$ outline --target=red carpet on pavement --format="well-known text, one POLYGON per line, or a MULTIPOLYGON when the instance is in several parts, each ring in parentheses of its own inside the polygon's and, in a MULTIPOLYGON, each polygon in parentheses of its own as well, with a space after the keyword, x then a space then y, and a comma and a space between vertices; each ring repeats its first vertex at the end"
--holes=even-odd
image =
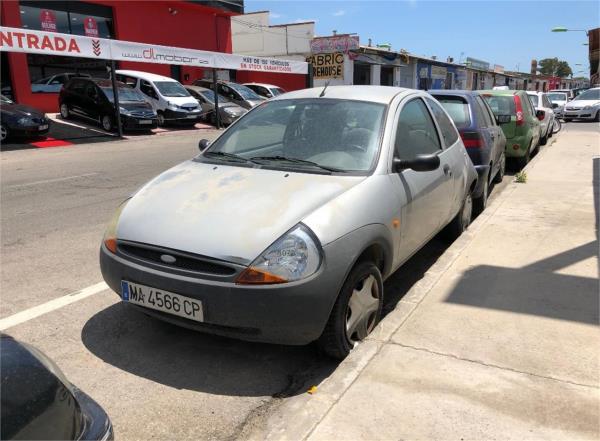
POLYGON ((40 148, 61 147, 73 145, 73 143, 63 140, 47 137, 46 139, 39 141, 35 142, 31 142, 30 144, 36 147, 40 148))

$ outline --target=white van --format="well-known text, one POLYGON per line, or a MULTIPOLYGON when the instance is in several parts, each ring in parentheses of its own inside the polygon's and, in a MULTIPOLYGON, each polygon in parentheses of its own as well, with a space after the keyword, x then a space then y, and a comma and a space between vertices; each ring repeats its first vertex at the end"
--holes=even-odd
POLYGON ((199 104, 179 82, 171 78, 155 74, 140 71, 128 70, 115 70, 117 80, 122 82, 139 91, 152 106, 158 115, 158 121, 159 125, 163 125, 172 123, 193 125, 200 120, 202 112, 199 104))

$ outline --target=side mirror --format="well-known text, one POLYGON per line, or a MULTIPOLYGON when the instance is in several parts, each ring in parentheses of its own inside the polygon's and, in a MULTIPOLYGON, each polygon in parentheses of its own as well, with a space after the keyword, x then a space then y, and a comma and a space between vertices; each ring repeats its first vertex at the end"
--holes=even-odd
POLYGON ((545 116, 545 111, 541 110, 537 110, 536 113, 536 115, 537 119, 541 121, 544 120, 545 116))
POLYGON ((552 108, 555 109, 559 107, 560 106, 556 103, 552 103, 552 108))
POLYGON ((437 169, 440 165, 440 160, 438 154, 430 154, 426 155, 417 155, 414 159, 405 160, 397 158, 394 158, 392 164, 394 172, 399 172, 405 169, 411 169, 418 172, 427 171, 432 171, 437 169))
POLYGON ((265 96, 268 98, 274 97, 273 96, 273 94, 269 92, 266 92, 265 96))
POLYGON ((506 124, 511 122, 511 115, 499 115, 496 117, 497 123, 497 124, 501 125, 502 124, 506 124))
POLYGON ((198 146, 200 151, 202 152, 212 143, 207 139, 202 139, 201 141, 200 139, 198 146))

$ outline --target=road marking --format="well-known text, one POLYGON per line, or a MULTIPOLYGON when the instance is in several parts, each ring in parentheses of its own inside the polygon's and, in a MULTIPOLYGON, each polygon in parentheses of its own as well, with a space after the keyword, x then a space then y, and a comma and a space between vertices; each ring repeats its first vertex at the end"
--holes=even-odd
POLYGON ((6 318, 0 320, 0 331, 3 331, 9 328, 23 323, 73 303, 79 301, 108 289, 108 285, 105 282, 101 282, 85 288, 81 290, 47 302, 20 312, 6 318))
POLYGON ((50 183, 59 182, 70 180, 86 177, 94 176, 100 174, 97 172, 93 172, 95 173, 90 173, 72 176, 67 177, 50 179, 46 180, 36 181, 29 183, 23 184, 19 184, 7 187, 8 190, 16 188, 28 187, 37 185, 50 183))

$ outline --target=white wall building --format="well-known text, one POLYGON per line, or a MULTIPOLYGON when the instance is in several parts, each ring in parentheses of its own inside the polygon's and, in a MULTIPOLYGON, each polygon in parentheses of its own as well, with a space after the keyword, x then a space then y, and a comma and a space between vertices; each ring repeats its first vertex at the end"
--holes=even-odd
POLYGON ((274 25, 269 24, 270 11, 262 11, 231 17, 232 43, 233 53, 305 61, 306 57, 310 55, 310 42, 314 36, 315 22, 309 22, 274 25))

